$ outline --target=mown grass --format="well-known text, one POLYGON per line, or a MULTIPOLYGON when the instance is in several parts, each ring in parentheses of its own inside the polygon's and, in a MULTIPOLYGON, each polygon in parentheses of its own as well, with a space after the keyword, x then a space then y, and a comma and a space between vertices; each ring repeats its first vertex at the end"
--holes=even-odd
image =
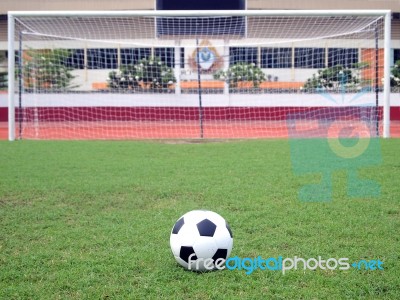
POLYGON ((381 165, 360 169, 363 176, 377 181, 381 186, 381 195, 377 198, 348 198, 346 191, 346 172, 338 171, 333 174, 333 201, 309 203, 297 200, 299 188, 307 182, 318 180, 319 175, 295 176, 291 166, 289 141, 285 140, 246 141, 188 144, 169 144, 157 142, 61 141, 40 141, 0 142, 0 299, 133 299, 144 298, 227 299, 296 298, 335 299, 344 298, 395 299, 400 297, 400 168, 400 139, 381 140, 382 160, 381 165), (332 258, 348 257, 351 261, 377 259, 384 261, 384 271, 348 270, 290 270, 284 276, 281 272, 257 270, 247 276, 244 270, 195 273, 186 271, 176 264, 169 247, 169 235, 174 222, 187 211, 201 208, 210 209, 224 216, 230 224, 234 235, 233 257, 315 257, 332 258))

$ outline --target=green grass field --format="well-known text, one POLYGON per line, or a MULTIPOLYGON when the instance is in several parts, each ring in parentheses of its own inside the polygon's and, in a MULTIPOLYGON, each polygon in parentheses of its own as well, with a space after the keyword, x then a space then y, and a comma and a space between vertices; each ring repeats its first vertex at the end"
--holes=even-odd
POLYGON ((346 193, 346 171, 338 171, 333 174, 333 201, 309 203, 297 200, 299 188, 306 183, 318 181, 318 175, 295 176, 292 170, 288 140, 274 140, 196 143, 128 142, 90 141, 84 142, 40 141, 0 142, 0 299, 251 299, 339 299, 343 298, 400 299, 400 139, 381 140, 383 162, 378 166, 361 169, 363 176, 377 181, 381 186, 380 198, 350 199, 346 193), (170 231, 176 220, 187 211, 200 208, 212 210, 222 215, 230 223, 234 236, 234 246, 231 256, 248 257, 314 257, 333 258, 348 257, 351 261, 378 259, 384 262, 384 270, 290 270, 284 275, 280 271, 257 270, 247 276, 244 270, 227 270, 204 273, 189 272, 178 266, 170 251, 169 242, 170 231))

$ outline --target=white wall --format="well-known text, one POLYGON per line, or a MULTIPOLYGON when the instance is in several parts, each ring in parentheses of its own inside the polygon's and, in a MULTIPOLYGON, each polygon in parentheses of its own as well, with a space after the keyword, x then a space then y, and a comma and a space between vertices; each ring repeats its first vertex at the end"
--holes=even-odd
MULTIPOLYGON (((46 94, 24 94, 22 98, 23 106, 50 107, 97 107, 101 106, 130 107, 198 107, 199 100, 197 94, 133 94, 93 93, 46 94)), ((234 94, 226 95, 204 94, 202 98, 204 107, 291 107, 295 106, 300 107, 333 107, 365 105, 375 105, 375 93, 357 94, 305 94, 301 93, 295 94, 277 94, 234 94)), ((400 93, 391 93, 391 106, 400 106, 400 93)), ((0 107, 7 107, 7 94, 0 94, 0 107)), ((383 96, 381 93, 378 98, 383 101, 383 96)))

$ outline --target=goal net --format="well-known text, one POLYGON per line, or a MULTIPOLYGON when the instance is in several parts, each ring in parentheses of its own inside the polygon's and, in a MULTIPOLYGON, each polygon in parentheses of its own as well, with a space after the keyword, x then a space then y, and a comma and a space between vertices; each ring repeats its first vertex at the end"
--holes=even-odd
POLYGON ((346 128, 359 136, 389 136, 389 85, 383 78, 389 78, 389 52, 390 27, 387 22, 390 15, 387 11, 338 11, 334 12, 318 11, 167 11, 119 12, 17 12, 9 14, 9 139, 136 139, 327 137, 334 136, 346 128))

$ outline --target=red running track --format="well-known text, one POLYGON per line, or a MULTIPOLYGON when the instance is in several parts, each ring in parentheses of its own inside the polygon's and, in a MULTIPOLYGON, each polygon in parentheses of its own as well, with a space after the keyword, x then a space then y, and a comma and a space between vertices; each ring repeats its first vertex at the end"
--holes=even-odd
MULTIPOLYGON (((253 139, 303 137, 336 137, 340 135, 343 128, 351 128, 349 137, 354 137, 357 132, 362 137, 370 137, 370 132, 362 122, 352 121, 342 121, 334 122, 322 127, 317 121, 296 121, 295 125, 288 125, 286 121, 208 121, 204 121, 202 132, 199 121, 84 121, 25 123, 22 133, 22 139, 59 140, 129 140, 152 139, 197 139, 201 138, 210 139, 253 139)), ((391 137, 400 137, 400 121, 391 121, 391 137)), ((0 139, 4 140, 8 139, 8 127, 6 122, 0 122, 0 139)), ((16 138, 19 139, 19 130, 16 128, 16 138)))

